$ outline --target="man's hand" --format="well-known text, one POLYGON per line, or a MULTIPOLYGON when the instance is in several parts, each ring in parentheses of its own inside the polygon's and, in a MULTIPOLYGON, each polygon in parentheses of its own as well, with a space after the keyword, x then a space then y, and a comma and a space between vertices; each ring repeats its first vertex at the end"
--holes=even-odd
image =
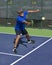
POLYGON ((24 20, 23 23, 27 25, 31 25, 32 23, 24 20))
POLYGON ((39 12, 41 10, 37 9, 36 12, 39 12))
POLYGON ((28 22, 27 25, 31 25, 31 22, 28 22))

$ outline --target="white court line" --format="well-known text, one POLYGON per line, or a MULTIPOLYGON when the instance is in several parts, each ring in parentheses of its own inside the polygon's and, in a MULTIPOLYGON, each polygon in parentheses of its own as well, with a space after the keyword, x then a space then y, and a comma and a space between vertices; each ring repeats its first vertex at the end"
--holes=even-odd
POLYGON ((47 40, 35 48, 28 53, 23 56, 17 60, 10 64, 10 65, 14 65, 15 64, 26 57, 30 54, 32 53, 44 45, 51 40, 52 40, 52 38, 51 38, 47 40))
POLYGON ((0 52, 0 54, 4 55, 15 56, 22 57, 24 55, 20 55, 8 53, 0 52))

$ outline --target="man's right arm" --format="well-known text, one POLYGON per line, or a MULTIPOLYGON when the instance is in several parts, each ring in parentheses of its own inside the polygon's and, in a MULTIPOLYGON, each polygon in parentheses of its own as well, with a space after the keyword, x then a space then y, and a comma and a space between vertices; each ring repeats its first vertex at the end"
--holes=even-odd
POLYGON ((23 20, 25 19, 20 17, 19 16, 18 21, 21 21, 19 22, 27 25, 31 25, 31 23, 25 20, 23 20))
POLYGON ((27 25, 31 25, 31 22, 25 21, 24 19, 23 23, 27 25))

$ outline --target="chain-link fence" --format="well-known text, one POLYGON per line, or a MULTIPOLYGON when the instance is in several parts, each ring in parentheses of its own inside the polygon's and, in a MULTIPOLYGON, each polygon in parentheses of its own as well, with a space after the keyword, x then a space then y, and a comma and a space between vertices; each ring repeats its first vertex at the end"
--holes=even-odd
POLYGON ((32 20, 30 21, 34 23, 33 24, 32 26, 37 27, 47 27, 45 28, 49 27, 52 28, 52 0, 45 0, 47 1, 43 0, 0 0, 0 25, 8 25, 6 26, 10 25, 14 25, 15 23, 15 19, 17 16, 17 12, 16 11, 20 8, 24 10, 34 10, 39 9, 40 11, 41 12, 33 13, 29 13, 27 17, 28 20, 32 20), (43 20, 43 21, 42 22, 42 20, 43 20))

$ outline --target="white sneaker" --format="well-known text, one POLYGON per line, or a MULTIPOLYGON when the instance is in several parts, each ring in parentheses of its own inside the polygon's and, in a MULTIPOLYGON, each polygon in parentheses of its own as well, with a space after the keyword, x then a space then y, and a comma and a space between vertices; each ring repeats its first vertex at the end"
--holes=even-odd
POLYGON ((16 48, 14 48, 13 51, 15 53, 17 53, 16 48))
POLYGON ((28 40, 28 43, 32 43, 31 39, 29 42, 28 40))
POLYGON ((34 45, 35 41, 34 40, 30 40, 30 41, 27 42, 29 43, 33 43, 34 45))

